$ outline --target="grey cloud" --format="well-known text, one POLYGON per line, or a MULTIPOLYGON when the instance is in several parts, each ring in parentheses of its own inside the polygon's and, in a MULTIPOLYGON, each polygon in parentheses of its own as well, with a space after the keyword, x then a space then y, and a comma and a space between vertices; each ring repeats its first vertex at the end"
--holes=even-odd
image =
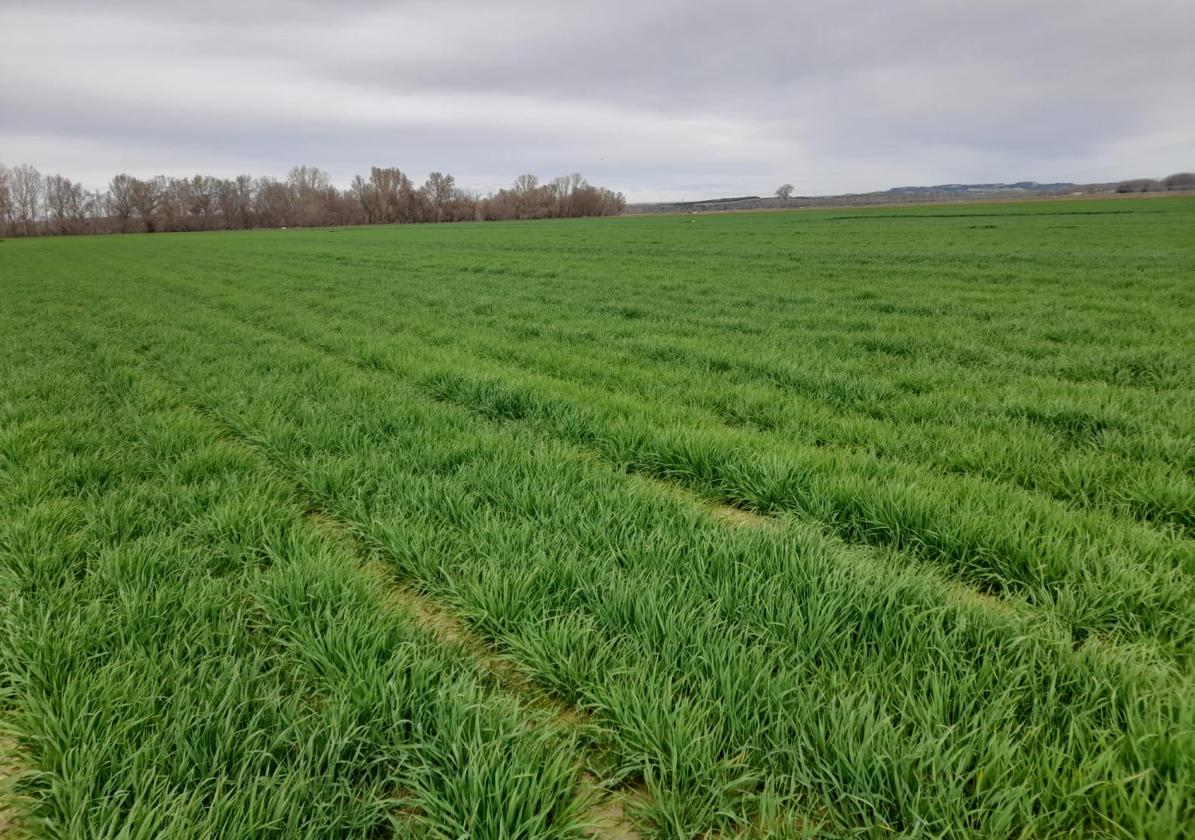
POLYGON ((488 190, 527 170, 546 175, 577 169, 636 198, 768 191, 789 179, 803 192, 838 192, 914 182, 1037 179, 1107 180, 1195 167, 1195 116, 1187 104, 1195 60, 1189 41, 1195 13, 1189 2, 1092 0, 974 2, 845 0, 824 4, 745 0, 732 4, 672 0, 554 3, 544 0, 432 2, 164 2, 47 0, 0 7, 0 159, 73 174, 123 170, 183 174, 212 164, 241 171, 277 173, 291 162, 315 162, 343 181, 374 163, 398 164, 420 176, 433 167, 454 172, 462 183, 488 190))

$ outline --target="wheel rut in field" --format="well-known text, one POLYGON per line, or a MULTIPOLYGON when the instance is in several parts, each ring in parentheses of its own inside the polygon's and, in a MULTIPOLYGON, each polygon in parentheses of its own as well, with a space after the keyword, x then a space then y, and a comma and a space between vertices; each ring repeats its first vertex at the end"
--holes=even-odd
MULTIPOLYGON (((521 671, 516 662, 494 650, 464 620, 432 598, 411 586, 398 583, 384 562, 376 560, 363 560, 360 567, 362 571, 380 582, 395 607, 401 610, 440 644, 463 651, 477 670, 490 676, 504 692, 515 697, 522 706, 547 713, 553 725, 565 730, 596 728, 596 724, 588 713, 550 696, 521 671)), ((630 815, 634 808, 651 800, 645 789, 634 784, 606 785, 587 772, 582 779, 580 796, 588 805, 585 811, 585 836, 600 840, 638 840, 642 836, 630 815)), ((318 509, 309 509, 305 516, 327 538, 342 544, 359 559, 374 554, 354 532, 349 524, 318 509)))
POLYGON ((635 808, 650 803, 649 794, 641 787, 623 787, 610 792, 602 787, 596 778, 589 776, 583 779, 583 784, 594 792, 591 794, 593 802, 586 813, 589 826, 584 831, 585 836, 601 840, 639 840, 643 835, 636 830, 632 814, 635 808))
POLYGON ((20 754, 15 739, 6 735, 0 735, 0 838, 15 836, 19 825, 19 813, 13 801, 12 783, 21 770, 20 754))
MULTIPOLYGON (((630 472, 623 475, 652 490, 701 511, 716 520, 734 528, 756 529, 779 534, 787 528, 804 530, 834 544, 839 556, 878 574, 887 563, 877 549, 867 544, 849 543, 820 524, 781 516, 765 515, 713 500, 697 494, 680 484, 644 474, 630 472)), ((943 602, 949 605, 1001 617, 1028 622, 1035 618, 1035 608, 1021 598, 994 595, 943 574, 934 566, 923 566, 924 573, 933 580, 943 593, 943 602)), ((1117 641, 1101 634, 1092 632, 1080 636, 1072 631, 1072 651, 1077 652, 1084 648, 1098 656, 1114 656, 1119 645, 1117 641)), ((614 468, 594 453, 580 452, 579 457, 594 467, 614 468)))
POLYGON ((342 546, 346 552, 357 559, 361 572, 376 580, 385 593, 389 604, 401 610, 421 629, 443 646, 454 648, 466 654, 476 670, 484 674, 527 707, 546 712, 554 722, 565 728, 596 726, 587 713, 548 695, 534 683, 530 676, 522 672, 516 661, 497 651, 470 627, 467 622, 447 607, 407 582, 396 579, 389 565, 377 557, 385 551, 381 546, 372 545, 355 531, 349 523, 317 507, 309 507, 305 513, 306 520, 327 539, 342 546))
MULTIPOLYGON (((874 549, 847 543, 825 529, 803 522, 787 522, 779 517, 766 515, 709 499, 691 491, 682 485, 647 475, 628 473, 629 477, 659 493, 702 511, 714 519, 736 528, 757 529, 773 533, 781 533, 788 527, 800 527, 816 533, 819 538, 834 542, 841 553, 856 563, 878 570, 883 561, 874 555, 874 549)), ((1028 605, 1014 600, 998 597, 937 574, 931 568, 927 571, 945 591, 948 603, 970 604, 1003 615, 1027 614, 1028 605)))

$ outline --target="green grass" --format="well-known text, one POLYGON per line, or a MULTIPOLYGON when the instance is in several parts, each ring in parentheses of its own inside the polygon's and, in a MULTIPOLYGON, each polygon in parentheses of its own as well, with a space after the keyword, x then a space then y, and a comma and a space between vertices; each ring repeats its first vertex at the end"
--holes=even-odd
POLYGON ((642 836, 1195 837, 1195 201, 1159 199, 915 209, 1 241, 0 452, 0 714, 22 767, 11 806, 34 834, 65 837, 286 836, 580 837, 610 795, 630 802, 630 828, 642 836), (438 633, 412 604, 422 602, 452 623, 438 633))

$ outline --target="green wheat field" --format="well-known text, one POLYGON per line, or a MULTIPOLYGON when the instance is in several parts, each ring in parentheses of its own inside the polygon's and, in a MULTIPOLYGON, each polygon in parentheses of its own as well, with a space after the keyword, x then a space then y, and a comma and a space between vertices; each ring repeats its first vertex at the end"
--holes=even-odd
POLYGON ((0 716, 5 822, 12 836, 89 838, 406 837, 483 840, 658 837, 1169 838, 1195 835, 1195 199, 1167 198, 805 212, 0 241, 0 716))

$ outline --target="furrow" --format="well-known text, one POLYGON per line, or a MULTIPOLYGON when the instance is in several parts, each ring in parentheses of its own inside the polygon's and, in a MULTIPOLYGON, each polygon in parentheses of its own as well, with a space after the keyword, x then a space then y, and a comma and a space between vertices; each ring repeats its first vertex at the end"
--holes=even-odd
POLYGON ((25 764, 18 749, 16 739, 0 733, 0 838, 16 838, 21 828, 19 815, 23 809, 17 802, 17 793, 13 786, 22 773, 22 769, 25 764))

